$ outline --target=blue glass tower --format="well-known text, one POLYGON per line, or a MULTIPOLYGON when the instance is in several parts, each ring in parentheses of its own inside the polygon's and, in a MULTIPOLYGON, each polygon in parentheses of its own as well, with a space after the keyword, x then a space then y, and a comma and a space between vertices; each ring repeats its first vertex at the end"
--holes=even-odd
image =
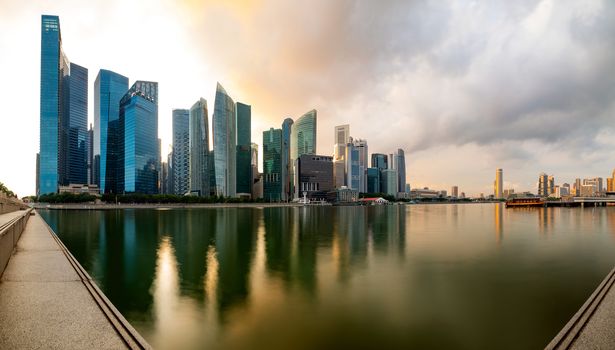
POLYGON ((236 192, 246 195, 250 195, 251 193, 252 174, 251 159, 251 106, 238 102, 237 101, 236 106, 237 145, 236 148, 236 192))
POLYGON ((189 191, 201 196, 209 196, 211 191, 210 185, 209 136, 208 111, 207 101, 201 97, 191 108, 189 112, 189 169, 189 191))
POLYGON ((236 193, 236 117, 235 104, 222 86, 218 82, 215 97, 213 118, 213 136, 214 158, 215 194, 219 196, 231 197, 235 197, 236 193))
POLYGON ((293 121, 291 118, 286 118, 282 124, 282 139, 281 162, 282 196, 282 200, 287 201, 292 199, 291 175, 292 173, 292 164, 290 156, 291 138, 292 129, 293 121))
POLYGON ((281 177, 282 167, 281 169, 282 162, 281 158, 282 150, 282 129, 271 129, 263 132, 263 196, 264 200, 269 202, 276 201, 280 201, 282 198, 282 184, 281 177))
POLYGON ((63 178, 61 182, 62 185, 77 184, 88 184, 87 168, 88 160, 88 132, 87 128, 88 106, 88 69, 70 62, 70 75, 68 79, 68 115, 63 126, 63 143, 61 147, 64 153, 63 166, 63 178))
POLYGON ((120 101, 128 89, 128 78, 111 71, 101 69, 98 74, 94 86, 94 120, 93 149, 92 182, 99 185, 101 193, 112 192, 117 193, 117 170, 115 167, 118 161, 118 155, 112 152, 110 154, 107 149, 116 150, 119 142, 119 107, 120 101), (107 168, 111 165, 111 169, 107 168))
POLYGON ((119 136, 119 146, 117 151, 119 155, 117 164, 118 170, 118 193, 131 193, 154 194, 158 193, 158 173, 160 157, 158 135, 158 86, 156 82, 136 81, 120 101, 119 136))
POLYGON ((190 144, 189 121, 189 110, 185 109, 174 109, 172 112, 172 127, 173 141, 172 164, 173 179, 172 192, 174 194, 183 195, 189 192, 190 188, 190 144))
POLYGON ((63 101, 64 81, 63 77, 68 75, 68 62, 62 50, 59 17, 55 16, 43 15, 41 25, 41 54, 40 99, 40 142, 38 184, 38 194, 54 193, 58 192, 58 185, 60 181, 60 130, 62 115, 65 109, 63 101))

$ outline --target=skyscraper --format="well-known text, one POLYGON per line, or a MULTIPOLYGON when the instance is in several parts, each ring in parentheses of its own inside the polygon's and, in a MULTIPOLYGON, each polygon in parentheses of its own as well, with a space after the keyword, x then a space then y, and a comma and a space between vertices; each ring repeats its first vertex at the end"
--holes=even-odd
POLYGON ((217 86, 214 106, 213 121, 214 166, 215 186, 214 191, 217 196, 235 197, 236 193, 236 117, 235 104, 222 86, 218 82, 217 86))
POLYGON ((393 169, 385 169, 381 171, 382 181, 383 187, 381 188, 381 192, 396 197, 398 192, 398 177, 397 170, 393 169))
POLYGON ((398 175, 398 192, 405 192, 406 176, 406 169, 405 154, 403 149, 398 149, 396 155, 396 168, 398 175))
POLYGON ((190 111, 186 109, 174 109, 172 112, 172 143, 173 141, 172 161, 169 165, 172 181, 171 193, 179 195, 184 195, 190 191, 190 111))
POLYGON ((119 136, 119 107, 120 101, 128 89, 128 78, 115 72, 101 69, 98 73, 94 86, 94 116, 93 149, 92 182, 100 187, 101 194, 110 191, 116 192, 116 189, 108 189, 107 182, 107 177, 110 183, 116 184, 118 175, 115 167, 119 160, 118 156, 115 152, 120 141, 119 136), (110 170, 106 167, 110 165, 110 170))
POLYGON ((451 197, 456 198, 458 197, 458 186, 452 186, 451 189, 451 197))
POLYGON ((251 196, 252 169, 251 166, 251 106, 238 102, 237 101, 236 106, 237 143, 236 148, 236 190, 237 194, 242 194, 247 196, 251 196))
POLYGON ((335 126, 334 131, 334 154, 333 158, 336 160, 342 159, 345 155, 345 148, 348 142, 350 141, 349 124, 335 126))
POLYGON ((371 167, 376 168, 380 169, 378 170, 383 170, 389 168, 388 165, 387 155, 385 154, 377 153, 373 153, 371 157, 371 167))
POLYGON ((303 197, 304 192, 308 199, 321 200, 326 200, 328 192, 333 191, 333 168, 332 157, 328 156, 314 155, 302 155, 297 159, 298 182, 298 197, 303 197))
POLYGON ((87 69, 78 65, 69 63, 62 49, 62 44, 59 17, 55 16, 43 15, 41 19, 41 55, 40 88, 40 144, 39 161, 37 173, 37 182, 38 194, 53 193, 58 192, 58 186, 72 183, 87 184, 87 85, 87 69))
POLYGON ((291 160, 292 174, 290 174, 292 191, 296 196, 297 190, 298 189, 294 188, 297 181, 297 174, 295 170, 296 166, 296 161, 298 157, 304 154, 315 154, 317 147, 317 133, 317 110, 311 110, 296 120, 293 124, 291 132, 291 160))
POLYGON ((258 169, 258 145, 255 143, 251 143, 251 158, 252 176, 251 191, 253 199, 262 198, 262 183, 260 180, 260 175, 258 169))
POLYGON ((281 156, 282 168, 282 176, 281 174, 283 190, 282 191, 282 201, 288 201, 292 199, 292 189, 291 185, 292 181, 291 177, 292 171, 292 164, 290 156, 292 126, 294 122, 291 118, 286 118, 282 124, 282 152, 281 156))
POLYGON ((503 172, 501 168, 496 169, 496 175, 494 189, 494 198, 499 199, 503 198, 503 172))
POLYGON ((281 174, 282 170, 281 166, 282 138, 282 129, 271 129, 263 132, 263 178, 264 182, 263 187, 263 197, 265 201, 280 201, 282 198, 282 191, 281 174))
POLYGON ((381 192, 380 187, 380 169, 371 167, 367 169, 367 193, 379 193, 381 192))
POLYGON ((356 147, 351 137, 350 142, 346 145, 345 149, 346 153, 345 156, 345 160, 346 186, 351 189, 362 192, 360 188, 361 182, 360 178, 361 174, 360 169, 360 155, 358 147, 356 147))
POLYGON ((210 165, 208 113, 207 101, 201 97, 191 108, 189 114, 189 171, 189 191, 200 196, 209 196, 211 192, 210 183, 210 165))
POLYGON ((120 137, 120 143, 117 151, 119 161, 117 167, 119 171, 117 193, 133 193, 156 194, 158 189, 158 173, 160 158, 158 132, 158 86, 157 82, 136 81, 120 101, 120 117, 119 121, 120 137))
POLYGON ((358 165, 359 169, 358 173, 359 179, 359 186, 358 190, 363 193, 367 192, 367 168, 369 167, 368 160, 368 147, 367 140, 357 139, 352 140, 353 146, 358 152, 358 165))
MULTIPOLYGON (((548 184, 548 180, 549 176, 545 173, 541 173, 539 176, 538 185, 538 196, 543 197, 548 197, 549 193, 548 184)), ((578 185, 580 186, 580 179, 578 185)), ((580 191, 580 187, 576 187, 579 188, 580 191)))

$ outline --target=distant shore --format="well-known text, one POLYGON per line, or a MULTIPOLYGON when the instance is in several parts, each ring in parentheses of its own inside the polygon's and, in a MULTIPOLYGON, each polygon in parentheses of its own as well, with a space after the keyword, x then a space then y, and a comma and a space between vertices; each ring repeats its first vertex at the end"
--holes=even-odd
POLYGON ((151 203, 133 204, 129 203, 111 204, 72 203, 68 204, 48 204, 36 203, 32 205, 36 209, 65 210, 106 210, 129 209, 178 209, 201 208, 259 208, 282 207, 299 207, 304 205, 298 203, 170 203, 166 204, 156 203, 151 203))

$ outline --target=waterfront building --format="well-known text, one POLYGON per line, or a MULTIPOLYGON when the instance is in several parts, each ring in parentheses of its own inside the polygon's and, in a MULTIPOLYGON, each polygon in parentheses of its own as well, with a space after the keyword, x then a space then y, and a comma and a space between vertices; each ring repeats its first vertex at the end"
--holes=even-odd
MULTIPOLYGON (((359 185, 358 190, 363 193, 367 192, 367 180, 366 176, 367 172, 367 168, 369 167, 368 160, 368 149, 367 140, 357 139, 352 140, 351 138, 354 149, 358 151, 358 167, 359 185)), ((402 158, 403 156, 403 150, 402 152, 402 158)), ((403 192, 403 186, 401 190, 403 192)))
POLYGON ((611 178, 607 178, 607 192, 615 192, 615 168, 612 173, 612 177, 611 178))
POLYGON ((565 197, 570 195, 569 188, 569 186, 565 186, 561 185, 563 186, 555 186, 555 191, 554 195, 556 198, 560 198, 565 197))
POLYGON ((346 186, 351 189, 362 192, 360 187, 361 183, 360 176, 361 176, 360 165, 360 155, 358 147, 356 147, 351 137, 349 142, 346 146, 345 164, 346 166, 345 170, 346 176, 346 186))
POLYGON ((371 157, 371 167, 373 168, 377 168, 380 170, 389 169, 388 164, 387 155, 385 154, 377 153, 373 153, 371 157))
POLYGON ((603 179, 599 177, 595 177, 597 178, 593 178, 583 179, 583 185, 591 185, 595 186, 595 194, 603 192, 603 179))
POLYGON ((161 186, 160 193, 163 194, 172 194, 171 188, 169 186, 169 166, 168 162, 162 160, 160 170, 161 168, 161 186))
POLYGON ((235 103, 227 93, 219 82, 216 89, 213 118, 213 135, 215 184, 214 193, 219 196, 232 197, 236 197, 236 118, 235 103))
POLYGON ((555 183, 554 176, 550 175, 548 178, 548 194, 551 195, 555 193, 555 183))
POLYGON ((281 163, 282 143, 282 129, 271 129, 263 132, 263 197, 265 201, 270 202, 282 201, 281 163))
POLYGON ((66 186, 72 183, 87 184, 87 156, 88 148, 87 119, 88 73, 87 69, 70 62, 63 52, 59 16, 42 15, 41 21, 40 102, 39 147, 37 174, 37 194, 57 193, 60 185, 66 186))
POLYGON ((335 126, 334 131, 334 153, 333 157, 334 169, 334 182, 336 189, 346 185, 346 175, 345 171, 346 167, 345 161, 346 151, 346 146, 350 141, 349 128, 349 124, 335 126))
POLYGON ((345 203, 357 202, 359 199, 359 192, 356 190, 351 189, 345 186, 341 186, 343 187, 336 189, 330 193, 334 194, 333 195, 332 197, 333 201, 341 203, 347 202, 345 203))
MULTIPOLYGON (((167 189, 167 193, 165 194, 175 194, 174 189, 174 181, 173 160, 173 153, 172 151, 168 153, 167 158, 167 183, 166 185, 167 189)), ((172 150, 172 145, 171 148, 172 150)))
POLYGON ((282 200, 287 201, 291 200, 293 195, 291 186, 292 182, 292 164, 290 152, 291 144, 292 126, 294 122, 291 118, 286 118, 282 124, 282 151, 281 155, 282 169, 282 200))
POLYGON ((262 186, 261 175, 258 169, 258 145, 255 143, 251 143, 251 166, 252 170, 251 193, 253 199, 262 198, 262 186), (259 191, 260 188, 260 193, 259 191))
POLYGON ((190 137, 190 111, 186 109, 174 109, 172 112, 172 136, 173 148, 172 155, 173 159, 172 163, 173 181, 171 193, 178 195, 184 195, 190 191, 190 156, 191 152, 190 137))
POLYGON ((158 86, 157 82, 136 81, 120 101, 120 112, 119 125, 121 141, 117 151, 119 155, 118 167, 119 171, 117 193, 130 193, 157 194, 158 171, 160 159, 158 133, 158 86))
POLYGON ((503 172, 501 168, 496 169, 496 175, 494 185, 494 198, 499 199, 503 198, 503 172))
POLYGON ((580 196, 583 197, 591 197, 596 196, 596 195, 598 191, 597 185, 592 183, 588 183, 590 184, 583 184, 581 185, 580 196))
POLYGON ((251 106, 238 102, 236 104, 236 119, 237 135, 236 158, 236 194, 244 196, 251 197, 252 168, 251 165, 251 106))
POLYGON ((432 190, 426 187, 422 188, 424 189, 418 189, 416 188, 411 190, 410 194, 410 198, 414 199, 435 198, 439 197, 441 193, 440 192, 436 190, 432 190))
POLYGON ((460 197, 458 198, 463 199, 467 198, 466 197, 466 196, 465 192, 461 192, 460 197))
POLYGON ((120 101, 128 89, 128 78, 112 71, 101 69, 98 73, 94 85, 94 108, 93 161, 93 183, 99 186, 101 193, 107 193, 111 189, 115 191, 117 183, 118 171, 115 166, 119 161, 116 151, 121 140, 119 138, 119 107, 120 101))
POLYGON ((538 186, 538 196, 543 197, 548 197, 550 193, 549 188, 549 177, 546 173, 542 173, 539 175, 538 186))
POLYGON ((208 113, 207 101, 201 97, 197 102, 194 103, 189 112, 189 192, 199 196, 209 196, 211 192, 210 183, 209 156, 210 158, 209 145, 209 136, 208 113))
POLYGON ((405 186, 405 193, 408 194, 411 192, 411 187, 409 183, 406 183, 405 186))
POLYGON ((406 177, 406 173, 405 154, 403 149, 398 149, 395 155, 395 168, 398 173, 398 192, 405 192, 406 177))
POLYGON ((503 198, 507 199, 511 198, 515 196, 515 192, 514 189, 504 189, 503 192, 503 198))
POLYGON ((398 184, 398 177, 397 170, 393 169, 385 169, 381 171, 381 175, 383 178, 382 184, 384 185, 380 192, 393 196, 397 196, 398 184))
POLYGON ((94 184, 93 171, 93 165, 94 161, 93 156, 93 147, 94 143, 93 138, 94 132, 92 124, 91 123, 88 130, 87 145, 88 143, 87 162, 87 184, 94 184))
POLYGON ((291 139, 290 158, 292 170, 292 174, 290 174, 292 191, 296 196, 297 190, 295 185, 297 182, 296 165, 296 161, 298 157, 304 154, 315 154, 317 147, 317 110, 311 110, 299 118, 293 123, 291 133, 291 139))
POLYGON ((305 194, 309 200, 326 200, 328 192, 334 190, 333 179, 333 157, 318 155, 306 155, 300 156, 297 160, 297 166, 298 180, 297 184, 298 192, 298 198, 303 198, 305 194))
POLYGON ((458 186, 452 186, 451 189, 451 197, 456 198, 458 198, 458 186))
POLYGON ((367 193, 379 193, 381 192, 380 187, 380 170, 377 168, 371 167, 367 169, 367 193))

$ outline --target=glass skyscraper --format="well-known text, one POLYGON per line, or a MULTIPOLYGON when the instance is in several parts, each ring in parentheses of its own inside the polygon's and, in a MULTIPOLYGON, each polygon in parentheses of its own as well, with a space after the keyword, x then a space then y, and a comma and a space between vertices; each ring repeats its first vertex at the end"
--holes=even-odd
POLYGON ((281 164, 282 194, 282 201, 288 201, 292 199, 292 189, 291 184, 292 164, 290 156, 292 126, 294 122, 291 118, 286 118, 282 124, 282 141, 281 164))
POLYGON ((371 167, 367 169, 367 192, 370 193, 379 193, 381 192, 380 185, 380 169, 371 167))
POLYGON ((218 82, 215 97, 213 118, 213 136, 214 158, 215 194, 219 196, 232 197, 236 197, 236 119, 235 104, 222 86, 218 82))
POLYGON ((190 152, 189 157, 189 168, 190 192, 194 193, 200 196, 209 196, 210 193, 209 146, 208 108, 206 99, 201 98, 190 108, 189 139, 190 152))
POLYGON ((119 107, 120 101, 128 89, 128 78, 112 71, 101 69, 98 73, 94 86, 94 116, 93 149, 92 182, 100 187, 101 193, 112 192, 117 193, 117 184, 118 170, 115 168, 119 161, 118 156, 114 151, 120 142, 119 137, 119 107))
POLYGON ((118 193, 131 193, 154 194, 158 193, 158 172, 160 159, 158 133, 158 86, 157 82, 136 81, 120 101, 120 117, 119 121, 120 137, 120 143, 118 149, 118 193))
POLYGON ((185 109, 174 109, 172 112, 172 133, 173 139, 172 163, 170 167, 172 173, 172 184, 170 192, 179 195, 184 195, 190 190, 190 144, 189 121, 189 110, 185 109))
POLYGON ((251 165, 251 106, 238 102, 237 101, 236 106, 237 145, 236 146, 236 193, 239 194, 251 195, 252 170, 251 165))
POLYGON ((87 178, 87 69, 69 62, 62 49, 60 25, 58 16, 42 15, 41 20, 41 55, 40 88, 40 149, 38 158, 37 177, 37 194, 56 193, 59 185, 67 185, 71 183, 86 184, 87 178), (71 78, 71 67, 74 71, 71 78))
POLYGON ((397 171, 398 181, 397 179, 398 188, 398 192, 405 192, 406 178, 405 155, 403 149, 399 149, 395 155, 395 168, 397 171))
POLYGON ((271 129, 263 132, 263 196, 264 200, 270 202, 282 200, 281 165, 282 141, 282 129, 271 129))
POLYGON ((291 132, 291 138, 290 157, 292 172, 290 175, 292 193, 297 194, 297 189, 295 185, 297 182, 296 161, 298 157, 304 154, 316 154, 316 146, 317 114, 317 110, 311 110, 296 120, 293 124, 291 132))

